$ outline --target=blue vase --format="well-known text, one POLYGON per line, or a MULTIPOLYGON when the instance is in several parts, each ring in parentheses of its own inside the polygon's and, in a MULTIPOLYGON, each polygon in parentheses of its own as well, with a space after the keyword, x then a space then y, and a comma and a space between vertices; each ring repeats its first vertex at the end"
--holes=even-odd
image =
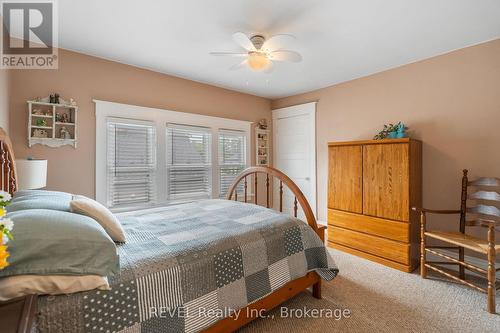
POLYGON ((403 138, 407 137, 407 133, 404 131, 397 131, 396 134, 396 138, 403 138))
POLYGON ((388 133, 388 138, 389 138, 393 139, 398 137, 398 135, 397 137, 398 133, 397 131, 393 131, 388 133))

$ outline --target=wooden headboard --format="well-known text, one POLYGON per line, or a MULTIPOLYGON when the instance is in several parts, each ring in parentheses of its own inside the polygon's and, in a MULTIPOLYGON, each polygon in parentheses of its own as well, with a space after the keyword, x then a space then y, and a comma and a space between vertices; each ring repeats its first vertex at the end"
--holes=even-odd
POLYGON ((11 141, 7 133, 0 127, 0 165, 1 169, 0 178, 0 182, 1 190, 8 192, 12 195, 17 189, 17 174, 16 169, 15 158, 13 150, 11 141))

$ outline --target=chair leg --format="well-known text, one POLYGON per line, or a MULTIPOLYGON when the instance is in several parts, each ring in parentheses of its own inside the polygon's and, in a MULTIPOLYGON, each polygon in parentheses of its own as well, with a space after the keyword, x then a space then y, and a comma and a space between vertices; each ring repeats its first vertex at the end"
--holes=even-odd
POLYGON ((490 226, 488 232, 488 291, 488 313, 496 313, 496 304, 495 300, 496 296, 496 276, 495 261, 496 257, 495 246, 495 231, 493 227, 494 226, 490 226))
POLYGON ((420 257, 420 273, 422 278, 426 278, 427 276, 427 269, 425 265, 426 261, 425 240, 426 217, 425 213, 421 212, 420 220, 421 224, 420 236, 421 236, 420 257))

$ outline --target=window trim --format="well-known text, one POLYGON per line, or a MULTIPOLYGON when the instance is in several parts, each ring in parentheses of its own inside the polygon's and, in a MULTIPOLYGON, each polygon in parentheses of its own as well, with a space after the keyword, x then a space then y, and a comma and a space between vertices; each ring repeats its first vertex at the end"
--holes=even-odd
MULTIPOLYGON (((107 158, 106 154, 107 140, 106 130, 107 118, 118 118, 123 120, 153 122, 156 128, 156 136, 157 192, 157 205, 167 205, 166 181, 166 167, 166 129, 167 123, 172 123, 211 128, 212 136, 212 198, 218 198, 220 192, 219 187, 218 134, 219 130, 232 130, 246 132, 246 165, 250 167, 251 155, 251 126, 252 122, 183 112, 118 103, 99 100, 92 100, 95 104, 96 124, 95 191, 96 200, 105 205, 107 196, 106 171, 107 158)), ((126 210, 138 209, 137 206, 126 210)))

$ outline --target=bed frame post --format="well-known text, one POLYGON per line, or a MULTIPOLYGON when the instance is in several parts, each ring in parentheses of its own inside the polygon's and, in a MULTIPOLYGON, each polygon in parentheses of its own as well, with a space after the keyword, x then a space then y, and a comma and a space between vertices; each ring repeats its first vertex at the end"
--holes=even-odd
POLYGON ((255 204, 258 205, 258 194, 257 196, 258 190, 258 175, 256 171, 254 174, 254 196, 255 204))
POLYGON ((269 180, 269 174, 266 174, 266 207, 269 208, 270 208, 270 200, 269 183, 270 183, 269 180))
POLYGON ((282 212, 283 212, 283 182, 284 181, 280 180, 279 193, 280 197, 279 206, 279 211, 282 212))
POLYGON ((12 144, 10 139, 6 132, 0 127, 0 141, 1 175, 1 190, 14 194, 17 190, 17 173, 14 153, 12 148, 12 144))
POLYGON ((245 176, 244 179, 244 202, 247 203, 247 190, 248 186, 247 181, 247 176, 245 176))
POLYGON ((322 299, 322 292, 321 285, 322 281, 320 280, 313 285, 313 289, 312 294, 314 298, 318 299, 322 299))

